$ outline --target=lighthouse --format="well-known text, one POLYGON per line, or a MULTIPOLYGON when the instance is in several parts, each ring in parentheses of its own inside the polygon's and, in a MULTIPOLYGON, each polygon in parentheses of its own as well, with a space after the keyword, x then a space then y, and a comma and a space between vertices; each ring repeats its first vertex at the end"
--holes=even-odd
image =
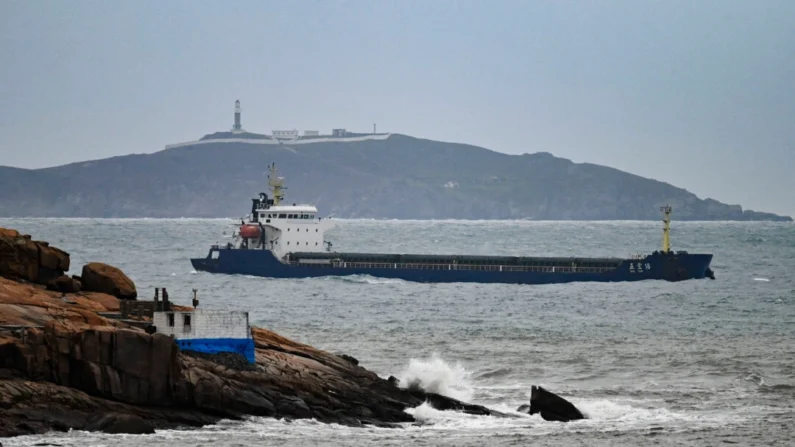
POLYGON ((242 131, 241 122, 241 110, 240 101, 236 99, 235 103, 234 116, 234 125, 232 131, 235 132, 240 132, 242 131))

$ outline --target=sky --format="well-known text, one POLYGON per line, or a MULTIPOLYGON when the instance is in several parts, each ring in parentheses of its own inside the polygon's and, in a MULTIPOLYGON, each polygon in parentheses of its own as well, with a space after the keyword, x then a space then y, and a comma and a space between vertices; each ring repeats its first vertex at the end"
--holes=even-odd
POLYGON ((265 134, 277 129, 370 131, 375 122, 378 131, 475 145, 511 154, 545 151, 578 162, 602 164, 683 187, 698 195, 757 210, 795 215, 795 2, 790 0, 610 1, 495 0, 491 1, 410 0, 192 1, 4 0, 0 2, 0 165, 36 168, 133 153, 148 153, 232 127, 234 100, 241 99, 243 128, 265 134))

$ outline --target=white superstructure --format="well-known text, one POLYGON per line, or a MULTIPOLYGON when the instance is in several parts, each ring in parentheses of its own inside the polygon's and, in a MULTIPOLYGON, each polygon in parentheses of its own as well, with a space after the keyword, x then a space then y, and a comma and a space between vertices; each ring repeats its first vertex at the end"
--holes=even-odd
POLYGON ((253 200, 251 213, 240 223, 234 237, 234 248, 243 249, 259 249, 271 250, 279 258, 290 252, 319 252, 328 250, 324 237, 326 230, 334 226, 330 219, 318 217, 318 210, 314 205, 304 204, 283 205, 282 201, 284 197, 283 177, 276 176, 275 165, 270 165, 269 184, 274 198, 270 199, 262 192, 259 198, 253 200))

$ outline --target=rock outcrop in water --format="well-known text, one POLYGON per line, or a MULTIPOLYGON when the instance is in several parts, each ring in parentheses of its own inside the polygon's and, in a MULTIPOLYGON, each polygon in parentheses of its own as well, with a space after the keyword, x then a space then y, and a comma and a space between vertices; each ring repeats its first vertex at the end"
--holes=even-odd
POLYGON ((255 365, 224 358, 180 352, 171 338, 159 333, 152 334, 97 315, 92 311, 112 308, 92 299, 99 295, 67 297, 67 303, 54 293, 0 279, 0 316, 5 324, 21 322, 18 315, 6 320, 6 309, 21 305, 37 309, 26 312, 27 322, 43 326, 0 330, 0 436, 45 432, 49 430, 84 429, 119 430, 123 427, 138 427, 133 432, 144 432, 152 427, 196 426, 214 422, 221 418, 238 418, 249 415, 296 419, 305 418, 356 426, 365 424, 386 425, 414 420, 405 410, 427 402, 439 409, 461 410, 471 414, 501 415, 484 407, 464 403, 441 395, 400 388, 344 358, 290 340, 261 328, 253 328, 257 360, 255 365), (80 304, 85 299, 95 308, 90 310, 80 304), (103 419, 107 414, 122 415, 103 419))
MULTIPOLYGON (((45 277, 64 274, 69 265, 68 254, 0 228, 0 242, 21 240, 11 253, 13 262, 4 262, 2 273, 15 279, 0 278, 0 437, 73 429, 123 433, 151 433, 154 429, 206 425, 224 418, 238 419, 248 415, 295 419, 313 418, 319 421, 354 426, 370 425, 387 426, 415 420, 406 410, 427 402, 436 409, 460 411, 478 415, 505 416, 509 415, 416 388, 400 388, 394 376, 386 380, 359 365, 356 359, 348 355, 335 355, 289 339, 263 328, 253 328, 256 363, 250 364, 241 356, 228 353, 213 355, 181 352, 173 339, 161 333, 150 334, 132 323, 102 316, 120 310, 119 297, 85 290, 68 294, 34 282, 42 268, 51 269, 45 277), (44 252, 52 254, 52 259, 42 261, 44 252)), ((532 404, 544 418, 569 414, 560 403, 534 390, 532 404)), ((124 291, 135 290, 134 285, 125 289, 115 286, 102 289, 124 297, 124 291)), ((120 272, 112 273, 111 278, 128 278, 120 272)), ((93 288, 84 272, 82 280, 93 288)))
MULTIPOLYGON (((105 318, 106 313, 120 310, 120 298, 107 293, 91 292, 85 288, 97 288, 85 271, 109 269, 83 269, 82 281, 87 286, 75 294, 53 289, 35 281, 62 278, 70 262, 66 253, 8 230, 0 230, 5 252, 0 288, 0 437, 71 429, 147 433, 158 428, 206 425, 222 419, 254 415, 293 419, 306 418, 355 426, 370 424, 384 426, 415 420, 405 410, 428 402, 436 408, 485 415, 503 415, 487 408, 416 389, 399 388, 396 380, 386 380, 360 366, 355 358, 347 355, 335 355, 288 339, 265 329, 252 327, 257 363, 251 364, 233 354, 206 355, 180 351, 173 339, 161 333, 151 334, 123 320, 105 318), (53 270, 40 277, 43 268, 53 270)), ((115 285, 101 290, 123 296, 135 286, 124 289, 115 285)), ((113 278, 128 278, 120 272, 107 276, 113 278)))
POLYGON ((565 399, 539 386, 532 386, 530 404, 519 407, 516 411, 527 413, 531 415, 536 414, 540 414, 543 419, 549 421, 569 422, 570 421, 584 419, 585 417, 574 405, 565 399))

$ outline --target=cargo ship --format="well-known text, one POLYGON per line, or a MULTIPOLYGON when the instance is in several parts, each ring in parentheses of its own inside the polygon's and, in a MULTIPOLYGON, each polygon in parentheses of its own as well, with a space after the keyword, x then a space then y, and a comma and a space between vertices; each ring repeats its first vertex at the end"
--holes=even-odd
POLYGON ((429 283, 446 283, 459 282, 525 284, 550 284, 589 281, 604 282, 651 280, 681 281, 691 279, 716 278, 710 267, 713 254, 696 254, 670 250, 670 206, 660 207, 664 217, 662 249, 649 254, 624 258, 605 257, 483 256, 338 252, 331 249, 332 244, 325 240, 325 232, 334 226, 333 219, 320 217, 314 205, 284 204, 284 178, 277 175, 274 163, 269 168, 268 182, 271 194, 263 193, 252 200, 251 211, 233 230, 233 240, 224 245, 212 245, 206 257, 190 259, 196 271, 226 274, 238 274, 274 278, 301 278, 360 275, 429 283))

